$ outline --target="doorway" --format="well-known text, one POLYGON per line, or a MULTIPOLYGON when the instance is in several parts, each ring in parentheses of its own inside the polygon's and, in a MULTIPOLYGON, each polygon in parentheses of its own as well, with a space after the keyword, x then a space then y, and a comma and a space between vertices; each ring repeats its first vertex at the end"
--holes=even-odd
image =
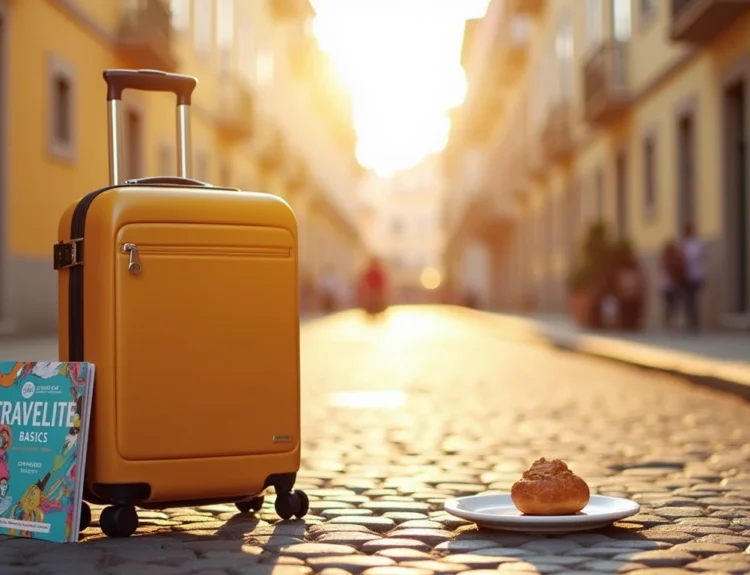
POLYGON ((677 137, 678 159, 677 173, 678 181, 678 212, 677 216, 678 234, 681 234, 686 224, 698 225, 695 219, 696 215, 695 172, 694 164, 695 148, 695 127, 693 112, 688 112, 679 116, 677 120, 677 137))
POLYGON ((747 158, 746 95, 746 83, 743 78, 729 85, 724 89, 725 141, 726 150, 725 163, 726 234, 727 256, 726 264, 728 288, 728 313, 735 315, 746 315, 750 310, 748 292, 748 200, 746 156, 747 158))
POLYGON ((8 184, 7 167, 7 133, 8 127, 7 80, 6 76, 8 51, 7 32, 8 28, 5 7, 0 2, 0 323, 7 319, 7 301, 8 269, 7 262, 8 258, 9 232, 7 225, 8 219, 6 211, 8 206, 7 189, 8 184))
POLYGON ((615 206, 616 212, 615 216, 616 228, 617 237, 622 240, 626 238, 628 234, 628 214, 627 191, 627 159, 624 151, 619 151, 616 156, 615 165, 615 206))
POLYGON ((134 106, 129 106, 125 108, 124 137, 125 142, 124 151, 124 159, 121 179, 123 180, 140 178, 144 176, 142 165, 143 135, 142 124, 142 115, 139 109, 134 106))

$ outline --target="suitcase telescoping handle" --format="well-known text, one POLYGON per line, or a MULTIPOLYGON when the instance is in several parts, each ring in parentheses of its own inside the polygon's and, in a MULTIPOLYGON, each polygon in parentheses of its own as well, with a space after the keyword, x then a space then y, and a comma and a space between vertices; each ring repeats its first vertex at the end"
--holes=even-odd
POLYGON ((121 160, 122 140, 121 103, 123 90, 130 89, 145 91, 172 92, 176 97, 176 113, 177 135, 176 142, 178 174, 180 178, 189 179, 192 170, 191 159, 190 107, 192 94, 197 84, 197 79, 191 76, 169 73, 157 70, 108 69, 102 73, 107 85, 110 185, 117 185, 121 183, 121 160))

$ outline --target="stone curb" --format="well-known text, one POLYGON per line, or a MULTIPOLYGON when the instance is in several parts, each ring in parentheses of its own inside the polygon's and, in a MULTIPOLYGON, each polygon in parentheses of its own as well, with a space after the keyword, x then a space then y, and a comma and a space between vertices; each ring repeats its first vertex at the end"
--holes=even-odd
POLYGON ((478 320, 490 320, 494 325, 496 331, 517 341, 547 345, 560 349, 683 377, 697 384, 732 393, 750 401, 750 365, 744 363, 713 359, 685 352, 680 352, 642 343, 620 340, 613 337, 576 334, 563 329, 555 328, 533 319, 496 313, 483 312, 464 308, 456 308, 461 313, 473 316, 478 320))

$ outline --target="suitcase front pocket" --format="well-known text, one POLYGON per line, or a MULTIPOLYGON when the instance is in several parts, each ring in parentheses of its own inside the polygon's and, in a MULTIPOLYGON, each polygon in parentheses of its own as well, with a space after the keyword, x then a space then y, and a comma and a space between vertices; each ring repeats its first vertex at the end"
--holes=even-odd
POLYGON ((141 254, 151 254, 174 257, 185 256, 191 257, 204 256, 239 257, 290 257, 292 249, 273 247, 244 247, 222 246, 191 246, 138 244, 129 242, 121 243, 121 250, 128 255, 128 270, 131 274, 138 275, 142 272, 141 254))
POLYGON ((221 235, 212 237, 213 245, 188 236, 183 243, 168 244, 134 234, 118 238, 116 270, 116 401, 118 449, 124 459, 145 460, 249 455, 289 451, 296 447, 299 437, 298 313, 296 261, 288 232, 279 238, 279 229, 255 228, 253 245, 220 245, 221 235))

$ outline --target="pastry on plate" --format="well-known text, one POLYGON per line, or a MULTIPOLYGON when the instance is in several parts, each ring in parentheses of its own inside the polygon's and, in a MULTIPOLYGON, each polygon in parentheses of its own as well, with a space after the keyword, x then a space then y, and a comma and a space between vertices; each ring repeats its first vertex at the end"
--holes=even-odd
POLYGON ((523 473, 522 478, 513 484, 511 491, 511 499, 518 510, 527 515, 570 515, 578 513, 588 504, 590 497, 590 490, 586 482, 580 477, 574 474, 563 461, 558 459, 548 460, 542 457, 536 461, 523 473))

